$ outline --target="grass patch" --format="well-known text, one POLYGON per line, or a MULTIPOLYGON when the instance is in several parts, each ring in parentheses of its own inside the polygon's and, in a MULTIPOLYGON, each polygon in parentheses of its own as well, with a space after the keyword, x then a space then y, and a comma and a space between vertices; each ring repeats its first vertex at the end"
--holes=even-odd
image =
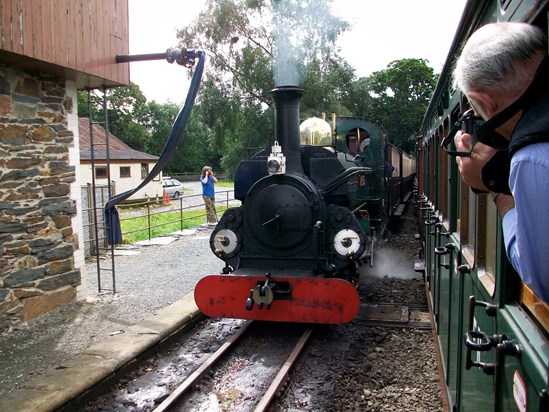
MULTIPOLYGON (((123 244, 130 244, 139 241, 146 240, 165 235, 185 229, 192 229, 204 223, 206 218, 206 213, 204 209, 179 212, 181 211, 156 212, 152 211, 150 216, 144 215, 145 216, 132 217, 128 214, 124 215, 123 210, 120 216, 123 244)), ((222 216, 227 207, 216 206, 218 218, 222 216)))
POLYGON ((228 187, 233 188, 234 186, 234 182, 230 181, 218 181, 218 183, 216 183, 217 186, 222 187, 228 187))

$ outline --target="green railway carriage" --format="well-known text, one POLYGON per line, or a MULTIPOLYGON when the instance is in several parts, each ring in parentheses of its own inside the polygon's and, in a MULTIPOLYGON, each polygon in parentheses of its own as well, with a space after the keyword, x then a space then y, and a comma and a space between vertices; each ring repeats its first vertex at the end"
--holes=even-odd
POLYGON ((549 1, 517 0, 468 0, 449 54, 422 124, 422 136, 418 140, 418 203, 420 232, 424 248, 423 265, 426 278, 432 311, 449 409, 453 411, 549 411, 549 305, 538 299, 528 287, 524 285, 507 260, 503 244, 501 222, 493 202, 484 194, 474 194, 461 180, 455 161, 441 149, 440 144, 460 115, 469 107, 464 96, 452 88, 451 71, 459 54, 460 48, 475 30, 486 23, 500 21, 521 21, 536 25, 547 31, 548 25, 549 1))

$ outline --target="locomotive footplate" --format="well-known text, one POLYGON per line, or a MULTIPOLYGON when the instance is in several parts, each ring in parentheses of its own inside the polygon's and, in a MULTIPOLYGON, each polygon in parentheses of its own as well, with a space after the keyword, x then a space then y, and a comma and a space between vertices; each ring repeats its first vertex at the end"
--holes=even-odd
POLYGON ((200 280, 195 287, 194 295, 197 306, 206 316, 271 321, 334 324, 349 323, 357 314, 360 308, 360 299, 354 286, 345 280, 334 278, 316 278, 270 277, 267 281, 265 276, 208 275, 200 280), (250 305, 250 299, 255 303, 250 305))

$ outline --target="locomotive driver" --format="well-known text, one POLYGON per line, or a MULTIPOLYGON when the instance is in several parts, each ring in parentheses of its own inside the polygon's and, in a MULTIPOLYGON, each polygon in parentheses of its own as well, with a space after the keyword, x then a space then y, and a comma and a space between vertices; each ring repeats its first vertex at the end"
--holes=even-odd
POLYGON ((480 131, 476 137, 459 131, 454 138, 457 151, 471 151, 471 157, 457 157, 458 166, 464 182, 473 188, 484 191, 490 191, 502 220, 505 245, 508 258, 527 286, 542 300, 549 303, 549 248, 547 238, 549 231, 549 64, 547 56, 547 39, 542 29, 523 23, 497 23, 486 25, 477 30, 468 40, 454 70, 454 85, 463 91, 473 108, 486 122, 479 127, 483 133, 498 133, 510 142, 507 151, 499 151, 475 140, 483 138, 480 131), (509 176, 501 176, 504 169, 510 169, 509 176), (502 188, 501 179, 507 188, 494 191, 494 187, 502 188))

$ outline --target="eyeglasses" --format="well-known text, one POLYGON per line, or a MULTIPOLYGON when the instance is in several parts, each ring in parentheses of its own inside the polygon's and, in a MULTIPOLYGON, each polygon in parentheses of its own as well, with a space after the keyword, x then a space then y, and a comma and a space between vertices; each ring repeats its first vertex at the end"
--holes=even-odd
POLYGON ((476 139, 478 125, 484 120, 480 117, 476 116, 473 109, 469 109, 456 121, 449 133, 442 141, 440 145, 448 155, 466 157, 470 157, 474 147, 478 139, 476 139), (468 152, 462 151, 449 150, 449 146, 454 142, 454 138, 459 130, 462 130, 473 137, 471 147, 468 152))

